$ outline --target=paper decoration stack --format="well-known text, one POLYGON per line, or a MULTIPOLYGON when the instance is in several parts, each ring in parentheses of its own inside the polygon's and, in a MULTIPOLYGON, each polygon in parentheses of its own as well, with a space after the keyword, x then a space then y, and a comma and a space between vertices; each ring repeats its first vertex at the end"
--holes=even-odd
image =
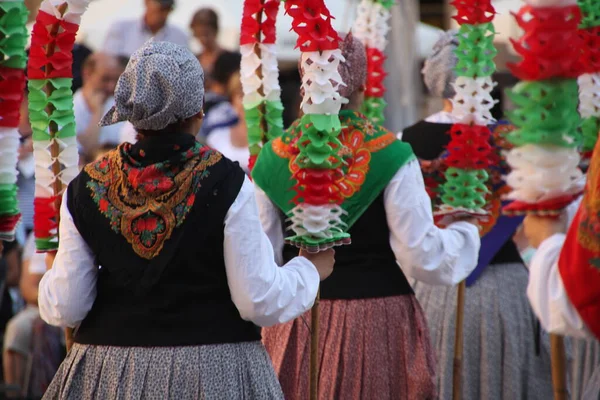
POLYGON ((596 143, 600 129, 600 2, 593 0, 579 0, 578 2, 582 15, 579 34, 582 41, 582 49, 581 74, 578 78, 579 92, 579 112, 582 119, 581 128, 583 136, 582 155, 584 159, 589 159, 596 143))
POLYGON ((388 22, 391 16, 390 9, 394 3, 394 0, 362 0, 357 9, 357 17, 352 30, 353 34, 364 44, 367 52, 367 69, 368 73, 367 78, 365 98, 363 106, 363 113, 373 121, 380 124, 384 123, 384 112, 387 104, 384 99, 385 89, 383 82, 387 74, 384 68, 385 57, 384 53, 387 42, 386 36, 390 29, 388 22))
POLYGON ((19 211, 17 197, 17 171, 18 151, 20 143, 18 128, 20 117, 20 110, 25 88, 25 75, 26 57, 25 48, 27 44, 28 34, 26 27, 28 12, 23 1, 0 1, 0 241, 13 241, 15 237, 15 232, 21 216, 19 211))
POLYGON ((457 8, 457 15, 453 17, 460 25, 458 36, 459 44, 455 53, 458 59, 455 72, 457 76, 454 86, 456 94, 452 100, 453 106, 452 114, 458 119, 459 123, 454 124, 449 132, 451 139, 447 147, 445 182, 441 187, 441 199, 443 204, 434 212, 439 223, 447 216, 470 216, 484 219, 488 214, 486 208, 486 197, 490 193, 486 183, 489 177, 486 169, 490 167, 492 149, 490 143, 491 133, 488 125, 494 122, 491 111, 495 103, 491 93, 495 85, 491 77, 495 70, 494 58, 497 52, 493 43, 495 33, 492 23, 495 13, 490 0, 455 0, 452 4, 457 8))
POLYGON ((73 110, 72 77, 72 51, 81 16, 90 0, 43 0, 33 29, 29 63, 27 70, 29 81, 29 111, 33 133, 36 183, 34 205, 34 232, 38 251, 42 252, 55 251, 59 245, 57 232, 61 197, 68 184, 78 173, 78 154, 73 110))
POLYGON ((529 5, 522 7, 515 17, 524 34, 519 40, 512 40, 513 46, 522 59, 519 63, 509 66, 513 74, 522 80, 508 95, 517 108, 507 115, 518 129, 508 135, 508 140, 516 147, 507 154, 507 160, 512 169, 507 178, 508 185, 514 190, 507 197, 514 201, 503 210, 508 215, 520 215, 530 213, 549 216, 556 215, 581 191, 580 179, 582 174, 578 167, 580 159, 578 147, 581 143, 581 136, 579 132, 578 93, 576 78, 579 74, 581 43, 577 30, 581 19, 579 8, 572 2, 567 6, 564 1, 550 0, 537 0, 535 6, 529 5))
POLYGON ((276 52, 276 33, 275 24, 280 4, 280 0, 248 0, 244 3, 240 41, 240 51, 242 55, 241 68, 241 81, 244 93, 243 103, 245 112, 245 120, 247 125, 250 154, 249 166, 251 170, 263 145, 267 141, 281 135, 283 131, 283 121, 282 116, 283 106, 280 99, 281 90, 278 79, 278 68, 276 52))

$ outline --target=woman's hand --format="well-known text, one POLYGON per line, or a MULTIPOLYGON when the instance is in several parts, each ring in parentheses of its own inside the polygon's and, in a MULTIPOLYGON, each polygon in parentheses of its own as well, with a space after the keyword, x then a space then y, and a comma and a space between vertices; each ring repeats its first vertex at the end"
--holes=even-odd
POLYGON ((316 253, 311 253, 301 249, 299 255, 306 258, 314 264, 318 271, 321 281, 325 279, 330 276, 333 271, 335 260, 335 251, 331 249, 330 249, 316 253))
POLYGON ((532 215, 527 215, 523 222, 524 232, 531 247, 538 248, 542 242, 557 233, 566 233, 566 220, 564 216, 557 218, 543 217, 532 215))

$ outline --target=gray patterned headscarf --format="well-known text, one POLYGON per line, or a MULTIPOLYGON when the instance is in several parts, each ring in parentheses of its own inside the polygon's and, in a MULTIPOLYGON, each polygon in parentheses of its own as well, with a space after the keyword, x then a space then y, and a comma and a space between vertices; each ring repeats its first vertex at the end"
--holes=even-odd
POLYGON ((127 120, 137 129, 150 130, 160 130, 171 124, 187 119, 201 112, 203 104, 204 92, 204 73, 197 58, 187 48, 168 42, 161 42, 151 40, 133 54, 124 72, 119 79, 115 92, 115 104, 100 121, 100 126, 105 126, 127 120))
POLYGON ((426 60, 422 71, 425 83, 428 89, 433 96, 440 97, 446 99, 452 98, 456 94, 452 85, 456 78, 455 69, 458 61, 455 52, 458 45, 458 30, 450 30, 443 33, 440 38, 433 47, 433 52, 426 60))

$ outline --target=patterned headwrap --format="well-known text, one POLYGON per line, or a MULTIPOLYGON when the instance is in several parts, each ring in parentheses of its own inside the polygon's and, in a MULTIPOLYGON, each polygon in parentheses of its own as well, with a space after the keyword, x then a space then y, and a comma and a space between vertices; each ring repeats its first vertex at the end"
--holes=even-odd
POLYGON ((197 58, 186 48, 172 43, 155 41, 151 40, 133 54, 124 72, 119 79, 115 93, 115 104, 99 123, 104 126, 127 120, 137 129, 152 130, 160 130, 171 124, 187 119, 201 112, 203 104, 204 92, 204 73, 197 58))
MULTIPOLYGON (((341 86, 339 90, 340 95, 348 99, 360 86, 365 84, 367 76, 367 57, 364 45, 350 33, 344 35, 340 34, 343 38, 339 45, 345 61, 340 63, 338 70, 345 85, 341 86)), ((299 71, 302 78, 303 72, 301 61, 299 61, 299 71)))
POLYGON ((440 38, 433 47, 433 52, 426 60, 422 71, 425 83, 430 93, 434 96, 446 99, 452 98, 455 94, 452 84, 456 79, 455 68, 458 61, 455 52, 458 45, 458 30, 450 30, 443 33, 440 38))

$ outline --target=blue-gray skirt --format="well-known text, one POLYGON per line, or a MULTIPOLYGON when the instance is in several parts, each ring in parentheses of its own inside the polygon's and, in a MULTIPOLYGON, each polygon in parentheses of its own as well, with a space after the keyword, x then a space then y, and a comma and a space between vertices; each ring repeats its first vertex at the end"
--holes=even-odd
POLYGON ((59 369, 43 399, 76 399, 80 400, 95 399, 175 399, 179 400, 194 399, 283 399, 283 395, 268 354, 260 342, 239 343, 183 347, 128 347, 98 346, 75 344, 59 369))

